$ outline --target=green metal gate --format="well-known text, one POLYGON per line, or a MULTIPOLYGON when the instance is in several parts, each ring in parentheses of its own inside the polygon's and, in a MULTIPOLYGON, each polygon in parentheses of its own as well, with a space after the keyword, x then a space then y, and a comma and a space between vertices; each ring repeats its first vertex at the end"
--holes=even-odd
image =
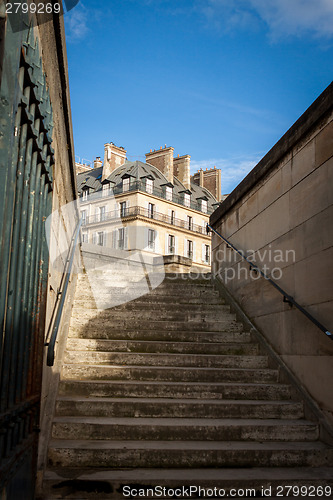
POLYGON ((52 110, 36 34, 23 15, 15 20, 16 30, 8 19, 0 25, 0 46, 2 40, 0 96, 0 320, 1 330, 0 363, 0 498, 15 499, 34 499, 34 492, 39 425, 39 417, 48 267, 48 257, 44 226, 44 222, 52 208, 52 170, 54 165, 52 144, 52 110), (18 22, 22 29, 17 30, 18 22))

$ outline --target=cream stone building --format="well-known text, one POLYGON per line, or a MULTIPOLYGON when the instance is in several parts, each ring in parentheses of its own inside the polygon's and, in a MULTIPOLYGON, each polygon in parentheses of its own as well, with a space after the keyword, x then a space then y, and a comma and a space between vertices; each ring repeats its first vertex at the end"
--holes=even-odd
POLYGON ((190 155, 174 157, 174 148, 166 147, 146 153, 146 163, 139 161, 127 161, 125 149, 108 142, 105 146, 104 164, 98 157, 94 163, 94 168, 88 169, 79 164, 77 166, 81 212, 83 220, 82 235, 83 243, 103 246, 115 250, 126 250, 129 254, 140 251, 153 256, 163 255, 165 264, 181 270, 210 269, 211 249, 211 239, 205 230, 210 215, 218 205, 221 197, 221 173, 219 169, 202 170, 190 178, 190 155), (211 188, 212 192, 205 186, 205 182, 211 188))

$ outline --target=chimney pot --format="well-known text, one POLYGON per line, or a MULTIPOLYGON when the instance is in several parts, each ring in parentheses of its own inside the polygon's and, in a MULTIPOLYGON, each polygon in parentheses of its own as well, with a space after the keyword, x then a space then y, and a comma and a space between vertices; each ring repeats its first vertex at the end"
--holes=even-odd
POLYGON ((160 150, 162 150, 162 146, 161 145, 160 150))
POLYGON ((150 149, 150 152, 152 152, 152 149, 150 149))

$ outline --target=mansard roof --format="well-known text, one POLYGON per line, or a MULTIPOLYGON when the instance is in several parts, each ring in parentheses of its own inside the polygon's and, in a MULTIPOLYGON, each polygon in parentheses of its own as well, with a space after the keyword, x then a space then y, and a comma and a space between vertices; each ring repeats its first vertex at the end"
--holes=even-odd
MULTIPOLYGON (((106 180, 110 182, 115 186, 121 186, 123 177, 130 176, 133 181, 141 181, 148 177, 154 179, 154 188, 158 188, 163 189, 166 185, 170 185, 169 181, 159 169, 152 165, 138 161, 131 162, 127 160, 123 165, 114 170, 106 180)), ((173 192, 177 195, 186 192, 191 192, 193 202, 202 199, 207 200, 209 209, 215 209, 214 205, 217 201, 210 191, 191 182, 191 187, 190 191, 181 183, 179 179, 174 176, 173 181, 173 192)), ((103 167, 99 167, 88 172, 84 172, 77 175, 78 192, 81 193, 84 186, 88 187, 96 192, 102 189, 102 173, 103 167)))

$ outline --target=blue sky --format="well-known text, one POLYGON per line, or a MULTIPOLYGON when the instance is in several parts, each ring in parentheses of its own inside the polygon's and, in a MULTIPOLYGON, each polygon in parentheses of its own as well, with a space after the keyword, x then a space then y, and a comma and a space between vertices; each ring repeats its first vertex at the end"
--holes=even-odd
POLYGON ((166 144, 175 148, 175 154, 191 154, 191 171, 216 165, 222 172, 222 192, 228 194, 332 81, 333 45, 333 0, 102 0, 98 1, 82 0, 65 18, 76 159, 91 161, 97 156, 103 157, 104 143, 111 141, 126 148, 129 160, 144 160, 145 153, 166 144))

